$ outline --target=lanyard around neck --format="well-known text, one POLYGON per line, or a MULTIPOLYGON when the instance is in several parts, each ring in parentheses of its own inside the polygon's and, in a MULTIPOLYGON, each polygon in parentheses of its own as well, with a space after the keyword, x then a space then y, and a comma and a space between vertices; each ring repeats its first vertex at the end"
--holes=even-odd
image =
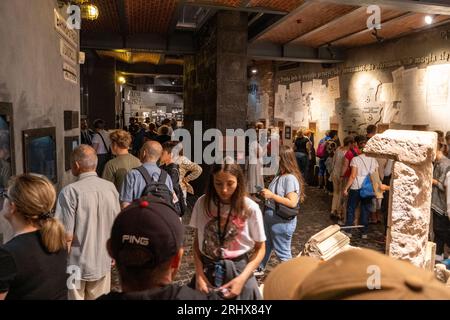
POLYGON ((218 220, 217 218, 218 224, 218 235, 220 247, 222 248, 224 244, 225 237, 227 232, 227 228, 230 220, 232 208, 230 203, 230 209, 227 216, 226 222, 222 233, 221 226, 221 221, 220 204, 220 200, 218 203, 218 220))

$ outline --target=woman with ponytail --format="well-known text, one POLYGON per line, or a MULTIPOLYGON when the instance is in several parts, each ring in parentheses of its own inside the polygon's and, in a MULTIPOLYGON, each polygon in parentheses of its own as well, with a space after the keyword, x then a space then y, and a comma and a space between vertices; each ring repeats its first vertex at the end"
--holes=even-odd
POLYGON ((52 184, 47 178, 31 174, 23 174, 13 178, 10 182, 9 188, 1 193, 3 200, 3 208, 1 212, 12 227, 14 234, 13 238, 0 248, 0 300, 6 299, 11 300, 42 300, 67 299, 67 287, 66 262, 67 256, 65 232, 61 223, 53 217, 53 209, 56 198, 56 192, 52 184))

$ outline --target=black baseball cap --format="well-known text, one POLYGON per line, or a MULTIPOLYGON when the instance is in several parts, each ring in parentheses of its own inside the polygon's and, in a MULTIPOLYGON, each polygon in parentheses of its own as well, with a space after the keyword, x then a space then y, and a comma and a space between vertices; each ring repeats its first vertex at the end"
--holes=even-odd
POLYGON ((153 268, 160 264, 168 261, 177 254, 183 244, 184 234, 184 228, 177 213, 171 206, 155 196, 149 195, 135 201, 121 212, 116 218, 113 224, 110 241, 112 257, 121 265, 125 267, 138 267, 153 268))

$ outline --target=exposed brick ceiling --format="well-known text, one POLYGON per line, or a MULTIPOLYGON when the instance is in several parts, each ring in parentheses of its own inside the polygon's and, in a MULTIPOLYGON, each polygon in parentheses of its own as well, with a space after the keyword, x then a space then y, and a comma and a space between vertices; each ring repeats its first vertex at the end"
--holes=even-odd
POLYGON ((177 1, 173 0, 125 0, 125 8, 129 29, 128 34, 145 33, 153 33, 166 34, 168 31, 172 17, 175 11, 177 1))
MULTIPOLYGON (((312 47, 318 47, 329 44, 346 47, 358 46, 376 42, 375 38, 365 26, 368 15, 363 7, 345 5, 332 3, 297 0, 186 0, 185 2, 235 7, 245 6, 290 12, 295 11, 270 30, 260 35, 255 42, 270 42, 280 44, 292 43, 312 47)), ((124 0, 124 15, 126 19, 127 30, 121 30, 121 24, 118 0, 91 0, 99 9, 99 18, 94 21, 83 20, 82 31, 89 33, 109 33, 130 35, 144 33, 155 33, 167 36, 181 0, 124 0)), ((383 38, 387 39, 397 37, 425 27, 423 14, 415 14, 393 9, 382 8, 382 16, 383 27, 378 34, 383 38)), ((450 16, 435 16, 435 23, 446 21, 450 16)))

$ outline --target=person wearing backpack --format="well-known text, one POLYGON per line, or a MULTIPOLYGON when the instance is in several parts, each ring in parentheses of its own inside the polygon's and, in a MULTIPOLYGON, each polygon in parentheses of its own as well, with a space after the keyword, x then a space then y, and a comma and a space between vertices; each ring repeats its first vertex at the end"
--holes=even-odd
MULTIPOLYGON (((362 235, 362 239, 367 239, 368 225, 368 219, 372 203, 372 200, 375 195, 372 185, 372 194, 369 192, 365 192, 370 188, 371 174, 378 171, 378 163, 374 158, 366 156, 362 149, 362 154, 353 158, 350 164, 351 169, 351 173, 343 192, 344 192, 344 196, 348 197, 346 226, 354 226, 355 210, 361 201, 361 212, 360 221, 363 226, 362 235)), ((351 231, 346 234, 351 237, 352 235, 351 231)))
POLYGON ((348 149, 346 153, 345 152, 345 157, 342 170, 344 179, 348 179, 349 178, 351 173, 351 169, 350 164, 353 158, 356 157, 361 154, 361 152, 359 148, 359 145, 365 145, 367 139, 363 136, 356 136, 355 138, 354 136, 354 141, 350 146, 349 144, 348 149))
POLYGON ((326 184, 327 169, 326 168, 326 161, 329 155, 328 150, 328 145, 331 140, 335 141, 338 138, 336 130, 332 130, 327 132, 325 137, 319 141, 319 144, 316 152, 316 156, 320 158, 319 163, 319 172, 318 176, 319 184, 318 188, 325 188, 326 184))
POLYGON ((162 147, 160 143, 155 141, 148 141, 143 146, 141 150, 141 161, 143 165, 128 172, 122 185, 120 195, 121 207, 124 208, 130 205, 133 201, 142 197, 148 194, 152 194, 163 199, 168 203, 174 206, 178 200, 174 193, 172 180, 168 174, 157 166, 157 162, 161 156, 162 152, 162 147))
POLYGON ((172 180, 174 191, 179 201, 175 205, 180 217, 186 213, 186 204, 184 195, 180 183, 180 170, 179 165, 174 162, 174 154, 178 151, 180 147, 175 148, 179 142, 177 141, 169 141, 162 144, 163 151, 161 156, 159 160, 160 164, 160 168, 168 173, 172 180))

